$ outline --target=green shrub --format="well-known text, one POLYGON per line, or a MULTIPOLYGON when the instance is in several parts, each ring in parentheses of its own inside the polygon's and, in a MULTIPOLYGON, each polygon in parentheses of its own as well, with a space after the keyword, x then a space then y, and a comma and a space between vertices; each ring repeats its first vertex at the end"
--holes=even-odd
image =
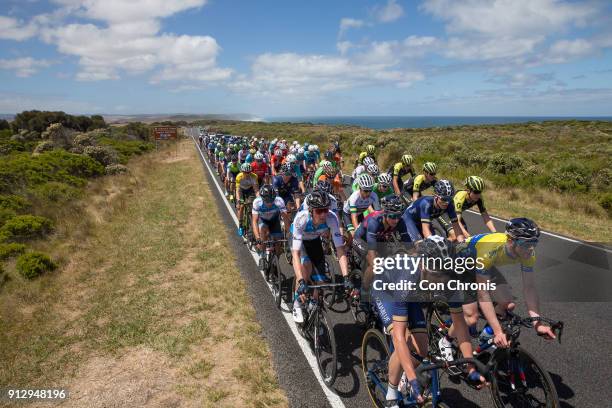
POLYGON ((41 238, 51 232, 53 228, 53 224, 51 220, 45 217, 29 215, 18 215, 7 221, 0 229, 0 242, 4 237, 4 240, 21 241, 30 239, 41 238))
POLYGON ((495 153, 491 158, 488 164, 488 169, 493 172, 499 174, 508 174, 520 170, 524 166, 524 162, 522 158, 518 156, 513 154, 501 153, 495 153))
POLYGON ((50 151, 56 148, 56 146, 53 142, 49 140, 45 140, 37 144, 35 148, 34 149, 33 153, 37 155, 47 151, 50 151))
POLYGON ((612 193, 604 193, 599 197, 598 204, 608 212, 608 216, 612 216, 612 193))
POLYGON ((59 203, 64 203, 77 198, 81 195, 81 191, 78 189, 65 183, 52 181, 35 187, 30 191, 39 201, 47 201, 59 203))
POLYGON ((106 166, 117 163, 118 159, 117 153, 112 147, 108 146, 88 146, 83 149, 84 156, 85 155, 92 158, 97 161, 102 165, 106 166))
POLYGON ((571 162, 561 166, 561 167, 554 169, 549 179, 549 186, 558 191, 579 192, 585 192, 589 190, 591 183, 591 172, 584 166, 580 164, 571 162))
POLYGON ((120 164, 115 164, 107 166, 106 165, 105 171, 107 175, 110 175, 123 174, 128 172, 128 167, 124 165, 120 164))
POLYGON ((594 182, 593 183, 596 188, 601 191, 610 191, 612 188, 612 170, 609 168, 603 168, 598 171, 594 178, 594 182))
POLYGON ((55 270, 57 266, 47 255, 37 252, 32 252, 23 254, 17 259, 16 268, 23 277, 27 279, 33 279, 47 272, 55 270))
POLYGON ((26 246, 22 244, 16 243, 0 243, 0 260, 6 260, 17 255, 24 254, 26 246))
POLYGON ((9 220, 16 216, 17 214, 14 210, 7 208, 0 208, 0 227, 1 227, 9 220))
POLYGON ((0 195, 0 208, 6 209, 10 209, 16 212, 27 209, 30 205, 28 201, 24 198, 20 196, 16 195, 0 195))
POLYGON ((120 140, 104 137, 99 139, 100 145, 109 146, 113 148, 118 154, 120 163, 126 164, 130 157, 144 153, 149 151, 153 149, 154 145, 150 143, 138 141, 120 140))

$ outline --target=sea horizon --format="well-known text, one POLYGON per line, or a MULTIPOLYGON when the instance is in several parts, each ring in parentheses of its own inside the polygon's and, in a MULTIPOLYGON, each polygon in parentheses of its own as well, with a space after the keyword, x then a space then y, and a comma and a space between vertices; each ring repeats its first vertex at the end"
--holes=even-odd
POLYGON ((375 129, 410 128, 423 128, 447 126, 502 124, 516 124, 532 122, 578 120, 612 121, 612 116, 441 116, 403 116, 381 115, 370 115, 352 116, 276 116, 256 118, 264 122, 275 122, 304 123, 335 125, 358 126, 375 129))

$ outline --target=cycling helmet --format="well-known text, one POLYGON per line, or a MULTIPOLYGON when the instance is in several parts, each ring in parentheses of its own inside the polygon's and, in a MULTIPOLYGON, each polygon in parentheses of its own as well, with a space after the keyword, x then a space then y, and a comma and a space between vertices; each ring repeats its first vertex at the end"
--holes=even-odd
POLYGON ((318 145, 314 145, 314 149, 315 151, 319 151, 319 146, 318 145))
POLYGON ((387 173, 383 173, 379 175, 377 179, 378 183, 382 185, 390 185, 392 181, 391 176, 387 173))
POLYGON ((530 219, 526 218, 513 218, 506 223, 506 231, 507 235, 514 239, 528 240, 533 241, 537 241, 540 235, 540 230, 536 223, 530 219))
POLYGON ((291 164, 292 163, 296 162, 297 160, 296 156, 293 154, 289 154, 286 158, 286 162, 291 164))
POLYGON ((263 201, 266 202, 273 202, 276 196, 276 193, 272 185, 268 184, 265 184, 260 188, 259 193, 260 197, 262 197, 263 201))
POLYGON ((258 160, 259 161, 264 159, 264 157, 262 153, 258 152, 254 155, 255 160, 258 160))
POLYGON ((324 192, 320 190, 315 190, 307 197, 309 209, 318 209, 329 208, 331 204, 331 201, 328 193, 324 192))
POLYGON ((231 161, 237 161, 238 159, 237 155, 236 154, 232 154, 231 159, 231 161))
POLYGON ((298 145, 299 142, 296 140, 294 140, 292 144, 294 145, 298 145))
POLYGON ((449 180, 442 179, 442 180, 437 181, 434 186, 434 191, 435 195, 443 197, 451 197, 453 196, 455 192, 454 188, 452 184, 449 180))
POLYGON ((308 147, 308 151, 310 152, 314 152, 316 150, 314 145, 309 145, 308 147))
POLYGON ((481 177, 477 176, 469 176, 465 181, 465 186, 471 190, 475 192, 481 192, 483 191, 485 186, 484 181, 481 177))
POLYGON ((287 147, 285 143, 283 142, 282 142, 278 144, 278 148, 282 150, 285 150, 287 147))
POLYGON ((423 171, 428 173, 431 174, 436 174, 437 170, 437 166, 435 163, 431 162, 426 162, 423 167, 423 171))
POLYGON ((436 235, 432 235, 426 239, 421 242, 418 246, 418 250, 421 255, 428 258, 448 258, 452 256, 454 252, 454 247, 451 242, 447 239, 441 236, 436 235))
POLYGON ((375 164, 375 161, 370 157, 365 157, 363 160, 363 165, 367 167, 368 166, 372 164, 375 164))
POLYGON ((359 176, 357 180, 360 189, 365 190, 372 190, 374 183, 374 179, 371 175, 364 173, 359 176))
POLYGON ((292 166, 288 163, 283 163, 281 166, 281 170, 280 172, 286 175, 291 175, 293 172, 292 166))
POLYGON ((379 169, 377 165, 375 164, 371 164, 366 167, 366 172, 375 177, 378 176, 379 172, 379 169))
POLYGON ((282 151, 281 149, 277 149, 274 151, 274 155, 278 157, 282 157, 282 151))
POLYGON ((404 165, 408 166, 412 164, 414 160, 412 156, 408 154, 404 154, 403 156, 402 154, 401 160, 404 165))
POLYGON ((332 190, 332 186, 330 182, 326 180, 319 180, 315 186, 314 189, 324 191, 324 192, 329 194, 332 190))
POLYGON ((395 195, 389 195, 382 198, 381 203, 382 208, 385 214, 399 214, 403 213, 406 207, 403 200, 399 197, 395 195))
POLYGON ((251 166, 249 163, 243 163, 240 168, 241 172, 243 172, 247 173, 252 171, 251 166))
POLYGON ((375 146, 373 145, 367 145, 366 148, 366 152, 371 155, 374 154, 375 150, 375 146))
POLYGON ((305 151, 304 148, 299 148, 298 150, 298 154, 304 154, 305 151))

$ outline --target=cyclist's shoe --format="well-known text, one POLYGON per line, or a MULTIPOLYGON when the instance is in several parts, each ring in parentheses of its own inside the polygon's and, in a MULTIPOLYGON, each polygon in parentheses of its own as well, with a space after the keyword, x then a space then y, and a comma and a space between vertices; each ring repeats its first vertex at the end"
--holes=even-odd
POLYGON ((453 356, 453 350, 451 342, 444 336, 439 340, 438 344, 440 352, 443 358, 447 361, 453 361, 454 357, 453 356))
POLYGON ((244 231, 242 227, 239 227, 238 230, 238 235, 242 237, 244 236, 244 231))
POLYGON ((226 198, 230 195, 229 194, 228 192, 225 192, 225 196, 226 198))
POLYGON ((389 408, 399 408, 399 404, 400 400, 396 399, 394 400, 385 400, 384 403, 384 407, 389 408))
POLYGON ((229 200, 232 201, 234 200, 234 196, 230 194, 229 196, 229 200))
POLYGON ((293 318, 295 323, 301 324, 304 322, 304 318, 303 314, 302 305, 300 301, 296 299, 294 302, 293 307, 293 318))

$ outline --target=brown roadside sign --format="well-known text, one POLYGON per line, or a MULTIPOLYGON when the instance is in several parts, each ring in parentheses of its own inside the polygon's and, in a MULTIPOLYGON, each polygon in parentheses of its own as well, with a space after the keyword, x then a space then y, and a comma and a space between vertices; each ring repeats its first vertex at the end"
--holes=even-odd
POLYGON ((153 134, 155 140, 177 140, 177 127, 173 126, 158 126, 153 128, 153 134))

